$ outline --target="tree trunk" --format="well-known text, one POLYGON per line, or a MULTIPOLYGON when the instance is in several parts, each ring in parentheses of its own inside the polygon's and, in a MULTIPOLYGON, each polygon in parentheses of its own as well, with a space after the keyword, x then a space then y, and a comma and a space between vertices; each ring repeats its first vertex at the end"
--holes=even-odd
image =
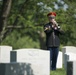
POLYGON ((10 12, 12 0, 3 0, 2 11, 1 9, 0 22, 0 42, 1 42, 3 38, 6 31, 7 22, 8 16, 10 12))
POLYGON ((41 32, 37 32, 39 33, 39 37, 40 45, 40 49, 46 50, 46 45, 44 37, 45 39, 45 35, 43 31, 39 31, 41 32))
MULTIPOLYGON (((14 21, 14 23, 13 23, 11 28, 9 29, 7 29, 6 33, 2 36, 4 36, 3 38, 4 40, 6 36, 13 31, 13 27, 14 29, 17 25, 18 21, 19 22, 18 18, 19 20, 19 16, 17 15, 14 21)), ((25 0, 25 1, 22 5, 19 10, 19 14, 23 15, 21 14, 23 13, 25 8, 26 8, 27 5, 29 5, 29 1, 31 0, 25 0)))

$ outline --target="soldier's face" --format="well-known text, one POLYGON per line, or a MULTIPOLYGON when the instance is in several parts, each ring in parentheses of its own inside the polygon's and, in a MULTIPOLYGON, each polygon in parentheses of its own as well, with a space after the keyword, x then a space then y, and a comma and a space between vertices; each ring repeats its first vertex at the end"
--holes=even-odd
POLYGON ((55 16, 53 15, 49 15, 51 16, 48 16, 49 21, 51 22, 55 20, 55 16))

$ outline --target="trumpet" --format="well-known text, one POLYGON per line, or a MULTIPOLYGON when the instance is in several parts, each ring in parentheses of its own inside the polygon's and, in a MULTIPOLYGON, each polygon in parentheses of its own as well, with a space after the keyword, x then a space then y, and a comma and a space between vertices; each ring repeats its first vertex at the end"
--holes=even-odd
POLYGON ((50 25, 49 27, 45 27, 44 31, 49 30, 51 29, 50 25))

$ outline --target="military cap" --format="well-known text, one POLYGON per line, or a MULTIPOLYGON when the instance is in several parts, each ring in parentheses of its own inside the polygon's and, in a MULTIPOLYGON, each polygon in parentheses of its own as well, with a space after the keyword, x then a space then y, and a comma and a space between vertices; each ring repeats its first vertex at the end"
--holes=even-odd
POLYGON ((56 13, 54 12, 50 12, 46 15, 48 16, 52 15, 56 16, 56 13))

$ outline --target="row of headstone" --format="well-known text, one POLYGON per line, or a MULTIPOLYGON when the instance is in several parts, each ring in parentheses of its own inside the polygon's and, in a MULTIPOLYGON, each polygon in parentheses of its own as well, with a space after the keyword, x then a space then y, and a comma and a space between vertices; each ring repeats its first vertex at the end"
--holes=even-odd
MULTIPOLYGON (((50 52, 46 50, 36 49, 24 49, 12 50, 12 47, 8 46, 0 46, 0 75, 50 75, 50 57, 49 59, 50 55, 50 52)), ((62 68, 62 52, 59 52, 57 64, 57 68, 62 68)))
POLYGON ((66 46, 62 48, 63 56, 63 64, 66 71, 66 75, 76 75, 76 70, 75 72, 76 68, 76 47, 72 46, 66 46))
MULTIPOLYGON (((50 60, 49 56, 50 58, 50 54, 49 51, 38 49, 24 49, 12 50, 12 47, 10 46, 0 46, 0 75, 20 75, 18 74, 23 75, 49 75, 50 73, 50 65, 49 61, 50 63, 49 59, 50 60)), ((76 58, 76 47, 70 46, 66 46, 62 48, 62 52, 59 52, 57 64, 57 68, 62 68, 62 65, 63 63, 64 67, 67 71, 67 75, 69 75, 68 72, 70 68, 67 67, 69 67, 68 65, 70 62, 67 61, 71 61, 71 63, 75 63, 76 59, 75 56, 76 58), (63 59, 62 58, 63 55, 63 59), (63 62, 61 61, 63 60, 63 62)), ((73 66, 76 64, 72 64, 71 68, 72 67, 74 67, 73 70, 76 68, 76 66, 73 66)), ((76 73, 72 71, 73 73, 73 75, 75 75, 76 73)))
MULTIPOLYGON (((0 63, 9 63, 11 61, 11 62, 19 62, 17 60, 20 60, 20 62, 23 62, 23 60, 21 60, 26 57, 28 61, 29 60, 29 57, 31 54, 34 56, 35 55, 37 57, 38 54, 39 52, 40 51, 41 54, 41 51, 44 53, 45 52, 48 52, 44 50, 40 50, 40 49, 18 49, 18 50, 12 50, 12 47, 11 46, 0 46, 0 63), (17 56, 21 53, 23 54, 24 53, 24 56, 23 55, 21 56, 22 59, 19 58, 17 56), (27 54, 29 54, 27 55, 27 54), (12 57, 14 57, 12 58, 12 57), (26 50, 26 51, 25 51, 26 50), (10 52, 11 52, 11 53, 10 52), (13 54, 13 55, 12 54, 13 54), (37 55, 36 55, 37 54, 37 55)), ((59 55, 58 55, 57 68, 62 68, 62 52, 59 51, 59 55)), ((46 55, 44 54, 43 58, 46 55)), ((39 62, 36 60, 36 62, 39 62)), ((33 58, 32 58, 33 59, 33 58)), ((33 60, 32 60, 33 61, 33 60)))
POLYGON ((76 53, 76 47, 72 46, 66 46, 62 48, 63 58, 63 65, 65 60, 64 58, 64 54, 69 52, 72 53, 76 53))
POLYGON ((76 58, 76 47, 72 46, 66 46, 62 48, 63 58, 63 63, 65 70, 67 66, 67 61, 72 61, 76 60, 75 56, 76 58))
MULTIPOLYGON (((25 62, 35 64, 42 66, 42 68, 46 68, 45 72, 47 70, 49 70, 45 67, 49 67, 48 68, 51 66, 47 63, 51 62, 48 60, 51 59, 46 57, 48 57, 51 55, 49 53, 49 56, 48 55, 46 52, 48 52, 48 51, 37 49, 38 50, 34 49, 20 49, 18 50, 11 51, 11 60, 12 58, 11 62, 25 62), (44 64, 44 62, 45 62, 45 63, 44 64), (45 64, 46 64, 46 65, 45 66, 45 64)), ((57 64, 57 68, 62 68, 62 52, 59 52, 59 54, 57 64)))
POLYGON ((70 61, 76 61, 76 54, 75 53, 67 52, 69 53, 65 53, 64 56, 64 68, 67 69, 67 62, 70 61))
POLYGON ((12 50, 12 47, 8 46, 0 46, 0 75, 50 75, 50 61, 49 58, 50 60, 49 56, 50 58, 50 52, 45 50, 37 49, 24 49, 12 50))

